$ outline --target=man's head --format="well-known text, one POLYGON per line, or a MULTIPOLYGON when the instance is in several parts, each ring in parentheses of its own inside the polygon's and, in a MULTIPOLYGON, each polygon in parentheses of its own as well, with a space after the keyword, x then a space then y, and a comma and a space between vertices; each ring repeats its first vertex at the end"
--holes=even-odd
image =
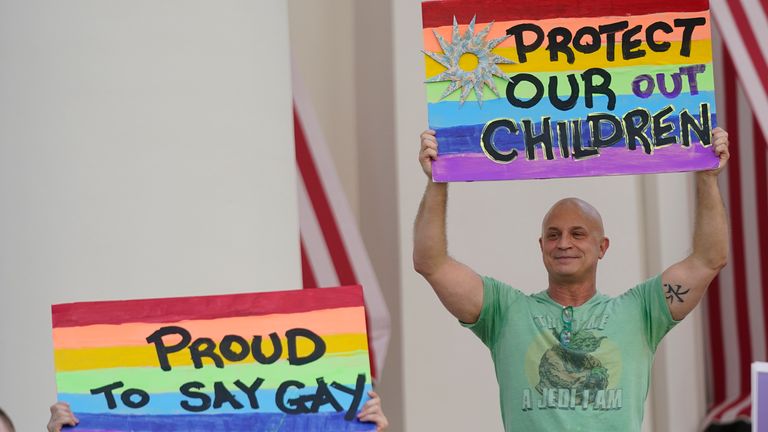
POLYGON ((2 409, 0 407, 0 432, 14 432, 15 430, 13 425, 10 419, 2 409))
POLYGON ((545 266, 548 273, 550 282, 565 284, 573 283, 594 282, 596 277, 597 261, 603 257, 609 246, 609 240, 604 235, 603 225, 601 216, 595 208, 586 202, 577 198, 566 198, 555 203, 545 216, 542 223, 542 232, 539 240, 545 266))

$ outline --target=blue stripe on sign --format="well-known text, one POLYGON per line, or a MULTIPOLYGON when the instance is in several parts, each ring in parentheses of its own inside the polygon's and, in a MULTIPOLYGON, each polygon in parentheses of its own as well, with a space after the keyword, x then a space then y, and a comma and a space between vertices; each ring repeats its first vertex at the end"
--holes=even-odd
MULTIPOLYGON (((481 142, 481 137, 485 124, 462 126, 435 129, 438 142, 438 149, 440 155, 451 154, 482 153, 481 142)), ((504 130, 499 130, 494 137, 494 144, 499 152, 508 152, 513 148, 523 152, 525 148, 522 132, 515 134, 508 133, 504 130)), ((589 128, 589 124, 583 119, 581 131, 582 141, 582 147, 591 147, 591 142, 589 128)), ((669 115, 665 121, 673 126, 673 131, 671 135, 678 137, 678 144, 680 140, 679 117, 669 115)), ((550 125, 553 131, 553 146, 559 146, 556 123, 553 119, 550 125)), ((611 124, 601 123, 601 129, 603 136, 608 136, 612 131, 611 124)), ((534 134, 541 134, 541 122, 535 122, 534 127, 534 134)), ((715 113, 711 113, 712 128, 717 127, 717 117, 715 113)), ((611 147, 622 147, 626 145, 624 138, 611 147)), ((699 123, 700 116, 692 115, 699 123)), ((523 127, 517 120, 518 127, 523 127)), ((638 148, 642 145, 637 143, 638 148)), ((696 139, 694 134, 692 140, 696 139)))
POLYGON ((525 118, 540 122, 541 117, 549 116, 554 121, 584 118, 589 114, 595 112, 607 112, 622 115, 627 112, 640 107, 648 110, 653 113, 671 104, 679 111, 688 106, 690 111, 697 112, 701 103, 709 103, 711 112, 715 113, 715 102, 714 91, 700 91, 698 95, 682 94, 678 98, 670 99, 660 95, 654 95, 647 99, 641 99, 633 95, 618 95, 616 101, 616 105, 613 111, 607 111, 607 97, 600 95, 595 95, 593 108, 586 108, 584 104, 584 97, 580 98, 573 110, 561 111, 553 107, 548 99, 543 99, 534 107, 527 109, 515 108, 504 98, 487 101, 483 103, 482 107, 475 102, 466 102, 462 105, 457 102, 441 102, 428 104, 429 125, 431 129, 443 128, 461 125, 484 124, 492 119, 501 118, 512 118, 516 120, 525 118))
POLYGON ((148 432, 152 431, 173 432, 209 432, 213 431, 230 432, 241 432, 245 431, 258 432, 326 432, 330 431, 341 432, 374 431, 377 427, 371 423, 363 423, 356 420, 346 421, 343 413, 323 413, 300 415, 294 415, 267 413, 249 413, 247 414, 226 414, 187 416, 183 415, 179 416, 170 415, 162 416, 85 414, 76 414, 80 421, 76 431, 100 431, 111 430, 148 432))

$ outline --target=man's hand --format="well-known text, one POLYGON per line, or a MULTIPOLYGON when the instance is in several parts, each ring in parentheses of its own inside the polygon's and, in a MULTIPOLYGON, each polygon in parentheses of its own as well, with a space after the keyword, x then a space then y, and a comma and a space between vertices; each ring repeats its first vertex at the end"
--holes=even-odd
POLYGON ((727 163, 730 156, 728 147, 729 145, 728 134, 724 129, 717 127, 712 132, 712 137, 713 149, 715 153, 719 158, 719 166, 714 169, 702 172, 702 174, 715 176, 719 175, 727 163))
POLYGON ((372 398, 366 402, 357 417, 361 422, 371 422, 376 424, 378 432, 384 431, 388 426, 388 421, 382 410, 380 397, 375 392, 371 391, 367 394, 372 398))
POLYGON ((421 146, 419 154, 419 161, 424 172, 431 181, 432 178, 432 162, 437 160, 437 142, 434 130, 426 130, 421 135, 421 146))
POLYGON ((50 407, 51 416, 47 428, 47 432, 60 432, 65 425, 76 426, 79 422, 72 412, 70 406, 65 402, 58 402, 50 407))

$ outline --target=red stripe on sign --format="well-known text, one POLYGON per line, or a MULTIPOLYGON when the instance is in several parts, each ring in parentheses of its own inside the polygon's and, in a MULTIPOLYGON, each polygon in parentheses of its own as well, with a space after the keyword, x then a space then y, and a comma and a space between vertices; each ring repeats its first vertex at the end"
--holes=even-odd
MULTIPOLYGON (((759 223, 757 224, 759 245, 763 245, 759 249, 760 272, 762 280, 762 287, 768 286, 768 226, 765 225, 768 223, 768 171, 766 158, 768 157, 768 144, 762 132, 761 126, 756 116, 753 113, 753 131, 754 137, 753 141, 755 174, 756 202, 759 223)), ((763 295, 763 315, 764 319, 768 319, 768 296, 763 295)), ((768 331, 762 331, 766 340, 766 347, 768 347, 768 331)))
POLYGON ((306 248, 302 238, 300 241, 301 265, 302 269, 302 276, 303 288, 317 288, 318 286, 311 264, 307 255, 306 248))
MULTIPOLYGON (((748 52, 762 85, 764 92, 768 92, 768 65, 763 55, 746 13, 740 0, 727 0, 728 4, 748 52)), ((749 59, 740 59, 740 61, 749 61, 749 59)))
POLYGON ((531 2, 502 0, 490 0, 466 2, 458 0, 448 1, 427 1, 422 3, 423 28, 427 28, 452 25, 454 16, 460 24, 466 24, 476 15, 476 23, 484 23, 517 20, 539 20, 553 18, 582 17, 607 17, 650 14, 664 12, 688 12, 705 11, 709 9, 708 0, 678 0, 674 1, 662 0, 606 1, 573 0, 569 1, 559 0, 539 0, 533 8, 531 2))
POLYGON ((711 407, 719 405, 725 401, 725 389, 726 385, 725 374, 725 364, 723 343, 721 303, 720 294, 721 289, 719 276, 712 281, 707 292, 707 297, 708 319, 707 323, 709 331, 711 366, 711 375, 713 391, 711 407))
MULTIPOLYGON (((739 119, 737 85, 737 77, 734 63, 729 51, 724 51, 724 77, 726 92, 726 123, 730 129, 730 141, 737 145, 730 146, 731 156, 729 162, 728 173, 733 257, 731 261, 734 277, 734 291, 736 305, 747 305, 749 301, 747 290, 744 244, 742 204, 739 151, 739 119)), ((752 355, 748 308, 741 308, 740 313, 736 313, 735 318, 737 325, 739 343, 740 393, 750 390, 750 366, 752 355)))
POLYGON ((318 290, 302 290, 225 295, 115 301, 72 303, 52 306, 53 328, 72 327, 100 324, 146 323, 160 323, 177 322, 185 320, 201 320, 231 317, 255 316, 280 313, 284 314, 306 312, 316 310, 363 306, 363 294, 360 285, 318 290))
POLYGON ((297 162, 309 197, 316 215, 333 262, 340 285, 357 283, 346 249, 339 232, 337 223, 329 204, 314 162, 308 146, 302 124, 294 108, 294 121, 297 162))

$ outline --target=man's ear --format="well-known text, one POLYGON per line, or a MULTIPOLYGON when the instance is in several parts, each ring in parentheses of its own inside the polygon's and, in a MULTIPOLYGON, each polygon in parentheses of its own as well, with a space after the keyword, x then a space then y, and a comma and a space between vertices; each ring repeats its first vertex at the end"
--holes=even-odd
POLYGON ((600 250, 599 259, 602 259, 609 248, 610 242, 609 238, 605 237, 602 238, 600 245, 600 250))

